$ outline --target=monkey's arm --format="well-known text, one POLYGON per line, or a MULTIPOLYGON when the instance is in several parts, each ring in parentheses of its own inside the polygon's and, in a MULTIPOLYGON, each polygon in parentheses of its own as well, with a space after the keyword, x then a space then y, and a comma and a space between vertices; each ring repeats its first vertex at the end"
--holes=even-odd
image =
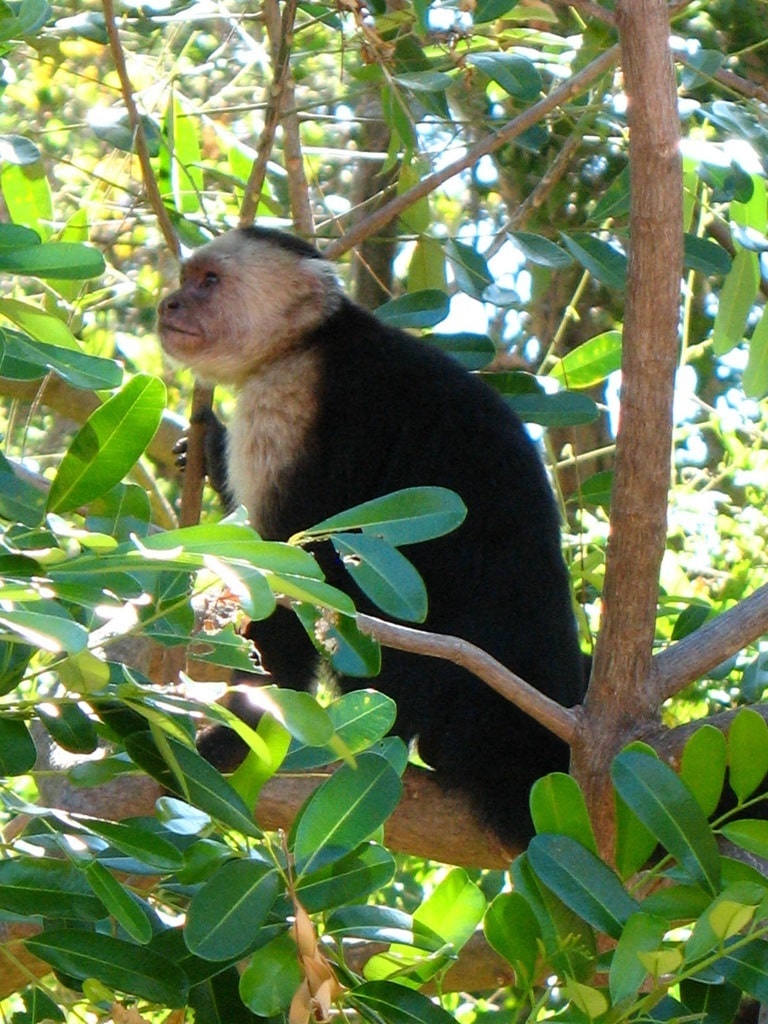
MULTIPOLYGON (((204 424, 204 453, 205 469, 210 485, 216 492, 225 511, 232 511, 235 506, 234 497, 229 487, 227 471, 227 462, 228 434, 227 429, 210 409, 205 409, 195 415, 194 421, 204 424)), ((185 435, 178 441, 173 450, 177 457, 177 465, 185 469, 188 440, 185 435)))

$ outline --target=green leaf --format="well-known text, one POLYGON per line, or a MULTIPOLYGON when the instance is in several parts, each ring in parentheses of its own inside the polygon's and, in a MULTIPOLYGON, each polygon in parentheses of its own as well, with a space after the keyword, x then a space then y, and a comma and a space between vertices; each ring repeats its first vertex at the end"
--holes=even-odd
POLYGON ((727 747, 726 740, 722 732, 712 726, 705 724, 697 729, 686 743, 682 755, 680 774, 681 778, 696 798, 704 814, 708 818, 713 814, 721 798, 724 784, 727 759, 727 747))
POLYGON ((66 750, 76 753, 88 754, 94 751, 98 743, 98 735, 92 721, 79 705, 63 702, 55 705, 41 705, 36 707, 36 714, 56 744, 66 750))
POLYGON ((699 882, 710 892, 717 892, 720 882, 720 861, 714 836, 696 800, 671 768, 653 757, 639 751, 627 750, 618 755, 612 766, 612 779, 619 795, 668 852, 672 854, 693 880, 699 882))
POLYGON ((146 999, 163 1006, 179 1008, 185 1004, 188 990, 188 983, 183 973, 176 964, 148 949, 105 934, 69 930, 65 931, 46 931, 24 942, 33 954, 65 974, 78 979, 94 978, 111 988, 146 999))
POLYGON ((758 255, 741 248, 735 254, 731 268, 721 289, 712 337, 713 348, 716 355, 724 355, 743 340, 746 330, 747 320, 758 292, 760 277, 758 255))
POLYGON ((240 980, 239 989, 242 1000, 249 1009, 260 1018, 274 1017, 289 1005, 303 978, 298 962, 296 945, 288 932, 278 936, 252 954, 240 980))
POLYGON ((718 51, 701 48, 685 55, 684 62, 680 77, 680 83, 683 89, 689 91, 709 85, 709 82, 721 68, 725 59, 724 54, 718 51))
MULTIPOLYGON (((336 738, 350 754, 356 754, 366 749, 386 735, 394 725, 396 708, 394 700, 374 690, 362 689, 343 694, 325 709, 332 724, 336 738)), ((324 742, 320 745, 307 743, 292 748, 282 764, 285 771, 307 770, 318 767, 338 759, 338 751, 331 745, 324 742)))
MULTIPOLYGON (((0 185, 11 221, 33 227, 41 238, 49 238, 54 217, 52 194, 42 161, 38 161, 33 164, 23 166, 7 164, 0 171, 0 185)), ((27 255, 28 249, 1 252, 0 267, 11 272, 28 273, 27 265, 35 266, 34 258, 27 255)))
POLYGON ((510 395, 507 400, 515 412, 523 422, 531 422, 552 428, 585 425, 598 419, 600 413, 596 403, 589 396, 568 391, 551 394, 530 394, 510 395))
MULTIPOLYGON (((122 151, 130 153, 136 149, 136 134, 126 110, 117 107, 111 108, 95 107, 89 113, 89 125, 95 137, 122 151)), ((150 156, 157 157, 163 150, 165 146, 161 130, 156 122, 146 114, 140 114, 140 120, 150 156)))
POLYGON ((193 897, 188 911, 185 929, 185 940, 189 950, 205 959, 219 961, 241 956, 254 944, 261 926, 271 911, 280 889, 280 878, 277 871, 258 861, 241 859, 225 862, 193 897))
POLYGON ((614 475, 612 470, 607 470, 592 475, 583 482, 574 497, 577 501, 587 505, 594 505, 601 506, 606 509, 610 508, 614 475))
MULTIPOLYGON (((322 652, 326 657, 330 648, 330 663, 339 674, 356 678, 377 675, 381 668, 381 649, 377 642, 360 631, 354 615, 341 615, 332 623, 322 622, 323 637, 322 652)), ((320 620, 317 610, 306 605, 293 607, 313 642, 317 643, 317 626, 320 620)))
POLYGON ((384 303, 375 310, 375 315, 385 324, 403 329, 414 328, 431 328, 446 318, 449 311, 450 299, 443 291, 431 289, 410 293, 384 303))
MULTIPOLYGON (((90 356, 77 350, 61 347, 31 338, 16 331, 0 330, 0 358, 4 373, 9 360, 16 360, 32 368, 40 378, 49 372, 54 372, 63 380, 77 388, 93 390, 100 389, 113 389, 122 382, 123 369, 113 360, 90 356)), ((55 323, 55 318, 51 317, 51 321, 55 323)))
POLYGON ((105 916, 104 906, 87 883, 82 873, 65 860, 21 856, 17 858, 0 861, 0 909, 27 917, 39 915, 48 918, 67 918, 78 921, 94 921, 105 916))
POLYGON ((445 246, 446 255, 452 266, 458 287, 467 294, 477 299, 482 300, 484 292, 494 281, 483 256, 473 247, 454 239, 449 239, 445 246))
POLYGON ((226 522, 175 529, 147 537, 142 540, 142 547, 151 551, 172 551, 179 548, 190 554, 212 555, 233 560, 238 559, 279 575, 293 575, 323 580, 322 571, 311 554, 287 543, 272 541, 263 541, 250 526, 226 522))
POLYGON ((326 911, 335 907, 364 900, 371 895, 383 889, 393 881, 397 865, 392 854, 383 847, 373 843, 365 843, 349 854, 304 877, 297 887, 297 894, 300 902, 309 913, 326 911))
POLYGON ((749 341, 749 352, 747 365, 743 374, 742 382, 747 397, 758 399, 763 397, 768 391, 768 304, 764 309, 749 341))
POLYGON ((560 246, 544 236, 526 232, 518 231, 516 232, 509 232, 509 236, 527 259, 534 264, 551 269, 562 269, 571 265, 574 261, 572 256, 560 246))
POLYGON ((529 797, 532 818, 537 833, 554 833, 567 835, 597 855, 597 846, 589 817, 581 790, 577 782, 571 776, 564 773, 551 773, 535 781, 529 797))
POLYGON ((64 280, 77 280, 96 277, 102 274, 105 268, 104 258, 99 251, 91 247, 77 243, 51 242, 14 250, 0 249, 0 272, 46 278, 56 278, 64 280))
POLYGON ((548 886, 538 879, 531 866, 529 856, 525 852, 512 863, 511 874, 515 891, 525 897, 536 917, 541 930, 543 950, 548 962, 560 975, 586 981, 594 976, 595 938, 593 930, 579 915, 568 907, 548 886))
POLYGON ((722 835, 736 846, 755 854, 763 859, 768 859, 768 821, 752 819, 742 819, 722 826, 719 830, 722 835))
POLYGON ((22 641, 52 653, 59 653, 65 651, 72 655, 85 650, 88 640, 88 631, 68 616, 64 608, 52 601, 39 601, 36 606, 46 611, 28 611, 23 608, 14 608, 0 613, 0 628, 9 631, 5 638, 10 640, 17 635, 22 641))
POLYGON ((65 512, 70 511, 106 493, 131 469, 152 439, 160 422, 165 404, 165 387, 159 379, 145 375, 137 375, 114 396, 92 413, 71 443, 61 463, 50 490, 47 505, 48 511, 65 512))
POLYGON ((104 905, 117 922, 134 941, 146 945, 151 939, 153 934, 151 922, 139 903, 102 864, 94 861, 84 866, 84 873, 89 883, 104 905))
POLYGON ((700 601, 692 601, 683 608, 675 621, 671 636, 672 641, 676 641, 698 630, 710 616, 712 609, 708 603, 700 601))
POLYGON ((621 368, 622 344, 622 336, 620 331, 607 331, 590 339, 567 354, 550 370, 550 375, 562 382, 564 386, 570 389, 589 388, 605 380, 609 374, 621 368))
POLYGON ((684 243, 683 264, 685 269, 696 271, 708 276, 721 275, 727 275, 731 269, 732 263, 730 255, 718 244, 710 240, 687 233, 684 236, 684 243))
POLYGON ((455 867, 440 881, 427 898, 413 913, 414 922, 442 938, 444 942, 451 945, 453 953, 458 952, 472 936, 483 917, 486 906, 486 900, 481 890, 462 868, 455 867))
POLYGON ((398 546, 416 543, 449 533, 461 524, 466 516, 466 508, 460 498, 452 491, 438 487, 415 487, 398 491, 370 501, 325 520, 302 533, 301 538, 311 538, 325 535, 332 532, 359 529, 379 537, 391 544, 398 546))
POLYGON ((538 943, 541 937, 541 931, 536 916, 524 896, 517 892, 503 892, 494 899, 484 918, 484 932, 490 946, 514 967, 517 989, 532 987, 536 976, 536 965, 538 958, 538 943))
POLYGON ((405 88, 415 92, 443 92, 452 85, 452 78, 446 73, 434 71, 422 71, 409 73, 400 73, 393 76, 393 80, 405 88))
POLYGON ((365 594, 387 615, 408 621, 423 622, 427 614, 427 593, 423 580, 413 565, 398 550, 379 538, 368 534, 339 533, 332 536, 332 542, 350 576, 365 594))
POLYGON ((630 182, 629 167, 627 164, 612 181, 605 193, 600 197, 589 215, 589 220, 601 227, 609 217, 614 219, 626 217, 630 208, 630 182))
POLYGON ((543 883, 549 888, 569 907, 590 924, 615 938, 619 937, 627 918, 639 909, 637 904, 625 891, 618 877, 591 852, 567 836, 546 834, 534 836, 529 846, 528 855, 531 866, 543 883))
MULTIPOLYGON (((412 293, 428 289, 435 289, 443 292, 447 291, 447 284, 445 264, 445 255, 442 243, 437 239, 421 233, 414 247, 408 266, 407 291, 412 293)), ((420 203, 410 210, 409 220, 413 219, 417 214, 420 208, 420 203)), ((427 224, 425 230, 429 223, 429 212, 427 203, 427 224)))
POLYGON ((200 129, 199 119, 184 109, 175 90, 171 88, 165 119, 164 145, 160 148, 161 166, 169 181, 176 209, 187 216, 197 214, 201 208, 201 197, 204 186, 201 164, 202 155, 198 133, 200 129))
POLYGON ((492 361, 496 353, 495 347, 491 339, 486 335, 460 332, 458 333, 436 333, 423 336, 422 341, 433 345, 449 355, 462 365, 466 369, 471 371, 482 369, 492 361))
POLYGON ((638 954, 652 952, 661 949, 669 924, 667 920, 640 911, 630 916, 624 926, 612 958, 609 976, 609 988, 612 1001, 615 1006, 623 1000, 633 999, 637 994, 648 973, 638 954))
POLYGON ((532 61, 527 58, 511 52, 496 52, 494 53, 472 53, 469 59, 478 69, 499 85, 510 95, 522 100, 536 100, 543 90, 543 81, 540 73, 532 61))
POLYGON ((737 1013, 743 994, 740 988, 731 984, 709 984, 698 982, 692 979, 683 979, 680 983, 680 992, 684 1006, 704 1024, 726 1024, 737 1019, 737 1013))
POLYGON ((78 816, 76 820, 89 831, 105 839, 118 850, 143 864, 164 872, 178 871, 183 863, 182 855, 172 843, 154 831, 148 831, 139 827, 121 822, 112 822, 78 816))
POLYGON ((516 7, 519 0, 479 0, 473 12, 472 19, 475 25, 493 21, 507 14, 516 7))
MULTIPOLYGON (((0 249, 15 249, 27 246, 35 245, 39 245, 41 242, 40 236, 36 232, 29 228, 19 224, 14 224, 4 223, 0 225, 0 249)), ((7 136, 2 137, 7 139, 7 136)))
POLYGON ((37 754, 34 742, 25 723, 20 720, 7 717, 0 719, 0 776, 10 777, 25 774, 33 768, 36 760, 37 754))
POLYGON ((443 938, 415 921, 412 916, 399 909, 382 905, 355 905, 342 907, 329 916, 326 923, 326 933, 341 938, 354 938, 384 944, 396 943, 432 953, 440 950, 445 944, 443 938))
POLYGON ((740 804, 753 794, 768 773, 768 727, 762 717, 756 712, 748 708, 742 708, 735 716, 729 730, 727 739, 729 771, 729 782, 740 804))
POLYGON ((295 825, 294 853, 297 875, 302 877, 347 854, 375 832, 393 811, 401 796, 402 786, 400 779, 388 761, 372 753, 363 753, 357 759, 356 768, 344 765, 316 790, 303 809, 295 825))
POLYGON ((253 838, 261 838, 262 833, 255 824, 247 806, 224 778, 194 750, 173 739, 166 739, 170 766, 175 775, 181 791, 189 802, 207 812, 213 818, 253 838))
MULTIPOLYGON (((768 1002, 768 942, 756 940, 737 949, 730 950, 712 966, 712 971, 721 973, 729 981, 751 995, 760 1002, 768 1002)), ((739 938, 734 938, 730 944, 739 942, 739 938)))
POLYGON ((607 242, 588 234, 567 235, 561 232, 561 240, 568 251, 593 277, 606 286, 623 292, 626 286, 627 261, 626 256, 607 242))
POLYGON ((366 1019, 373 1019, 385 1021, 389 1024, 456 1024, 453 1016, 426 996, 421 993, 390 981, 370 981, 356 988, 348 994, 350 1004, 359 1006, 366 1019))

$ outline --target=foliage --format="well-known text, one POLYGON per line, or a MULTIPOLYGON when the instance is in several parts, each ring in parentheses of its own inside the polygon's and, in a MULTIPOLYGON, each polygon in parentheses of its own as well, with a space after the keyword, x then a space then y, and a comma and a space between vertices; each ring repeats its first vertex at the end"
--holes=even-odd
MULTIPOLYGON (((12 825, 0 865, 2 922, 36 927, 25 947, 55 970, 57 982, 30 983, 7 1012, 13 1020, 60 1019, 75 998, 105 1017, 118 999, 142 1009, 191 1007, 198 1021, 323 1014, 338 999, 367 1020, 448 1020, 498 1009, 575 1021, 666 1018, 692 1014, 727 1023, 743 991, 766 1000, 766 878, 718 850, 714 836, 765 858, 766 823, 744 818, 768 770, 764 720, 743 709, 727 736, 705 725, 685 747, 680 779, 646 749, 624 751, 613 766, 618 816, 614 866, 601 862, 578 786, 565 776, 542 779, 531 797, 538 834, 509 877, 398 862, 382 842, 382 827, 399 799, 407 752, 387 735, 395 714, 388 699, 365 690, 321 706, 308 696, 264 687, 258 730, 159 681, 128 641, 152 639, 163 651, 188 641, 208 591, 233 595, 250 618, 269 615, 279 595, 297 604, 309 631, 347 672, 375 673, 378 648, 356 628, 350 599, 326 585, 305 545, 329 535, 364 588, 388 615, 420 621, 427 596, 397 548, 455 527, 463 515, 453 496, 427 489, 407 492, 312 527, 288 545, 263 542, 237 515, 221 524, 212 505, 199 528, 172 529, 178 483, 168 451, 180 428, 167 409, 187 410, 187 384, 163 369, 150 331, 158 296, 173 272, 134 157, 136 138, 106 30, 119 28, 155 180, 179 238, 193 246, 239 215, 267 117, 280 44, 275 5, 124 4, 117 26, 109 4, 0 3, 0 186, 4 207, 0 236, 0 421, 7 443, 0 461, 0 760, 6 781, 0 801, 12 825), (514 971, 514 983, 486 1003, 433 1002, 417 989, 429 982, 438 987, 482 921, 487 941, 514 971), (165 787, 154 816, 112 821, 65 805, 48 783, 64 773, 76 789, 136 782, 143 771, 165 787), (286 837, 260 830, 252 813, 265 784, 279 770, 317 769, 343 761, 306 804, 286 837), (192 735, 201 716, 231 724, 252 749, 241 769, 227 781, 195 754, 192 735), (351 942, 380 942, 385 948, 361 969, 349 963, 351 942), (73 757, 36 770, 34 737, 73 757)), ((630 179, 624 99, 611 62, 612 19, 504 1, 389 5, 301 5, 292 33, 290 90, 301 125, 284 116, 258 197, 258 218, 299 224, 322 245, 357 227, 379 200, 403 196, 396 259, 385 224, 372 226, 359 247, 387 295, 377 314, 443 347, 498 387, 524 420, 545 428, 555 484, 573 534, 568 549, 586 644, 597 625, 610 494, 616 372, 621 362, 630 179), (554 102, 561 82, 583 73, 580 88, 554 102), (314 224, 301 221, 297 182, 314 224)), ((684 131, 685 256, 675 477, 658 620, 659 644, 677 641, 766 581, 764 500, 768 325, 763 293, 768 227, 765 111, 748 97, 766 35, 763 11, 722 2, 675 11, 684 131)), ((760 698, 766 682, 765 651, 756 643, 664 709, 670 723, 760 698)), ((231 623, 205 624, 192 652, 216 674, 251 663, 231 623)), ((354 261, 339 268, 362 293, 365 268, 354 261)), ((14 939, 3 952, 9 971, 22 952, 14 939)))

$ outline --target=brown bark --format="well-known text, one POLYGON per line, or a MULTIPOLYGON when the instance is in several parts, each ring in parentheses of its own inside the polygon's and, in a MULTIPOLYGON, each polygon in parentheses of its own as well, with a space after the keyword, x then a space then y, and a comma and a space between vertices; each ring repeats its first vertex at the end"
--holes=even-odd
POLYGON ((647 686, 655 628, 659 570, 666 540, 666 513, 672 438, 672 403, 678 344, 679 293, 682 264, 682 190, 676 88, 668 42, 668 9, 663 0, 621 0, 616 7, 630 128, 630 239, 622 370, 621 417, 617 443, 611 526, 603 600, 604 614, 581 731, 573 750, 573 771, 583 785, 603 854, 612 850, 613 827, 609 767, 614 755, 642 722, 654 717, 658 708, 653 688, 647 686))

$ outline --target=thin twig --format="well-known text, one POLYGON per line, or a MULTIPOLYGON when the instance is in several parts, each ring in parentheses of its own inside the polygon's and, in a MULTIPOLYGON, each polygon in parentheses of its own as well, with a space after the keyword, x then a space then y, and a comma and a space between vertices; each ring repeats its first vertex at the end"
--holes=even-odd
POLYGON ((477 646, 461 638, 419 630, 358 613, 356 619, 360 631, 374 638, 387 647, 416 654, 443 659, 466 669, 565 742, 570 743, 575 731, 579 710, 566 708, 546 696, 477 646))
POLYGON ((113 0, 102 0, 105 23, 113 59, 120 84, 123 101, 126 108, 134 139, 136 154, 140 164, 143 182, 148 201, 157 218, 159 227, 168 246, 178 258, 180 252, 180 244, 159 190, 155 176, 152 170, 150 156, 143 124, 134 99, 134 89, 128 73, 125 56, 116 22, 113 0))
POLYGON ((241 227, 250 225, 254 221, 266 174, 267 163, 271 152, 280 115, 284 100, 284 87, 289 68, 289 61, 293 37, 293 30, 298 0, 286 0, 282 17, 278 51, 275 63, 273 80, 266 109, 264 128, 259 139, 256 158, 252 167, 241 208, 239 223, 241 227))
MULTIPOLYGON (((307 179, 305 174, 300 132, 300 121, 296 107, 294 82, 289 61, 286 61, 280 103, 280 121, 283 130, 282 143, 285 170, 287 174, 288 192, 293 228, 302 238, 314 239, 314 223, 307 179)), ((273 67, 278 68, 287 30, 292 29, 280 16, 279 0, 264 0, 262 8, 272 53, 273 67)))
POLYGON ((648 683, 649 697, 659 704, 680 691, 685 686, 706 673, 768 631, 768 584, 765 584, 736 605, 654 657, 652 663, 652 673, 648 683))

